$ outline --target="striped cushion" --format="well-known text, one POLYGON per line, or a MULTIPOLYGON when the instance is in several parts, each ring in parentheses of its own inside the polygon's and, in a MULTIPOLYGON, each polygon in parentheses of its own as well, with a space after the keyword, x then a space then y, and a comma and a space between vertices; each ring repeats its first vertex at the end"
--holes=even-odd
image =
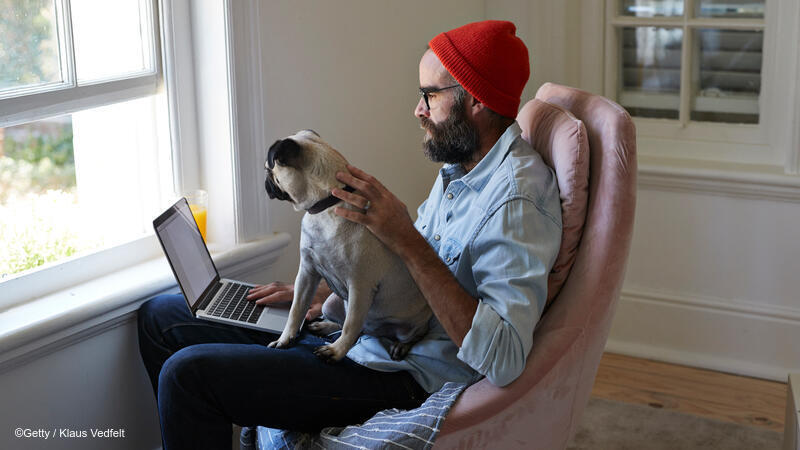
POLYGON ((384 448, 431 449, 447 412, 465 388, 467 384, 448 382, 437 392, 431 395, 419 408, 412 410, 389 409, 379 412, 362 424, 343 427, 329 427, 322 430, 319 435, 258 427, 257 442, 259 450, 287 449, 361 449, 384 448))

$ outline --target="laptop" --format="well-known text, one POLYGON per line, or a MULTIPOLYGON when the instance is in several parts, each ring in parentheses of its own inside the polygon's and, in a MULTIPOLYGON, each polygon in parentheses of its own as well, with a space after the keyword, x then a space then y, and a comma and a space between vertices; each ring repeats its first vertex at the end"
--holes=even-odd
POLYGON ((280 334, 288 320, 289 304, 282 307, 256 305, 255 301, 245 299, 253 285, 235 280, 221 279, 203 239, 185 198, 183 197, 153 221, 156 234, 193 316, 202 319, 280 334))

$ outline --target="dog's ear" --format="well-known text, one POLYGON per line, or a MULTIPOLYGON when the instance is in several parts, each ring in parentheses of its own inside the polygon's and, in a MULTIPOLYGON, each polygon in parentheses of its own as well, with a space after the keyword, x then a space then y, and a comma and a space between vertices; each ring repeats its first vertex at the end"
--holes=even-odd
POLYGON ((267 159, 269 168, 273 170, 275 163, 277 163, 283 166, 289 166, 299 168, 302 158, 302 147, 293 140, 291 139, 284 139, 282 140, 278 140, 269 148, 267 159))
POLYGON ((312 129, 307 129, 302 131, 307 131, 312 133, 318 137, 322 137, 317 132, 312 129))

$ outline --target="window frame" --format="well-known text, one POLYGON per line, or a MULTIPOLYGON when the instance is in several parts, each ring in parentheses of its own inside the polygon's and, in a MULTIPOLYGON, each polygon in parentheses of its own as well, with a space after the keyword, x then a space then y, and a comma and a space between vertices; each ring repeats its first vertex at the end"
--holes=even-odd
POLYGON ((0 128, 31 122, 58 115, 64 115, 87 109, 103 106, 156 94, 161 87, 163 78, 161 47, 161 31, 158 0, 140 0, 146 7, 146 14, 150 17, 148 31, 152 34, 150 53, 150 65, 153 69, 100 80, 94 80, 87 82, 78 82, 72 28, 70 0, 55 0, 56 24, 58 29, 61 66, 63 81, 30 87, 22 87, 0 95, 0 110, 9 112, 0 116, 0 128))
MULTIPOLYGON (((165 93, 169 127, 167 139, 172 157, 173 187, 176 192, 184 191, 184 186, 199 187, 199 154, 196 148, 197 138, 194 95, 194 68, 192 63, 191 32, 188 0, 146 0, 151 7, 149 12, 153 14, 153 48, 150 53, 157 59, 153 72, 55 89, 44 92, 28 93, 22 96, 0 99, 0 108, 5 111, 8 104, 17 107, 16 111, 0 116, 0 126, 5 127, 158 94, 165 93)), ((115 245, 46 264, 30 271, 12 275, 0 281, 4 294, 0 301, 0 311, 7 309, 157 257, 162 253, 154 233, 115 245)), ((70 0, 56 0, 67 5, 70 0)))
POLYGON ((797 6, 786 0, 766 0, 764 19, 697 18, 693 16, 697 0, 684 0, 684 15, 680 17, 663 17, 645 18, 620 15, 620 0, 606 0, 604 15, 604 47, 605 54, 603 95, 618 102, 620 43, 622 28, 629 26, 663 26, 682 29, 684 33, 682 45, 679 120, 634 117, 640 143, 640 152, 645 160, 649 157, 664 159, 696 160, 769 167, 769 172, 779 168, 784 174, 797 173, 797 133, 781 119, 797 114, 791 100, 796 94, 794 77, 789 74, 797 74, 797 52, 786 43, 795 41, 791 38, 778 39, 779 33, 790 33, 797 38, 796 26, 800 23, 797 6), (708 28, 725 29, 763 29, 764 37, 758 124, 738 124, 691 121, 691 49, 695 30, 708 28), (780 89, 787 86, 794 95, 788 96, 780 89))

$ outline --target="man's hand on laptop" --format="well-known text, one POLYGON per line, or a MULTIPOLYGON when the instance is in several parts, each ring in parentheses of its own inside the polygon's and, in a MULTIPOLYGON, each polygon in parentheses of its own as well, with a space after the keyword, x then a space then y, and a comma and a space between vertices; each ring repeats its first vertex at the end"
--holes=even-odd
MULTIPOLYGON (((294 288, 293 284, 282 282, 274 282, 266 285, 257 285, 252 288, 247 296, 247 300, 254 301, 259 305, 272 305, 289 304, 293 301, 294 288)), ((322 315, 322 305, 331 292, 324 279, 320 284, 316 292, 310 308, 306 315, 306 320, 313 320, 322 315)))

